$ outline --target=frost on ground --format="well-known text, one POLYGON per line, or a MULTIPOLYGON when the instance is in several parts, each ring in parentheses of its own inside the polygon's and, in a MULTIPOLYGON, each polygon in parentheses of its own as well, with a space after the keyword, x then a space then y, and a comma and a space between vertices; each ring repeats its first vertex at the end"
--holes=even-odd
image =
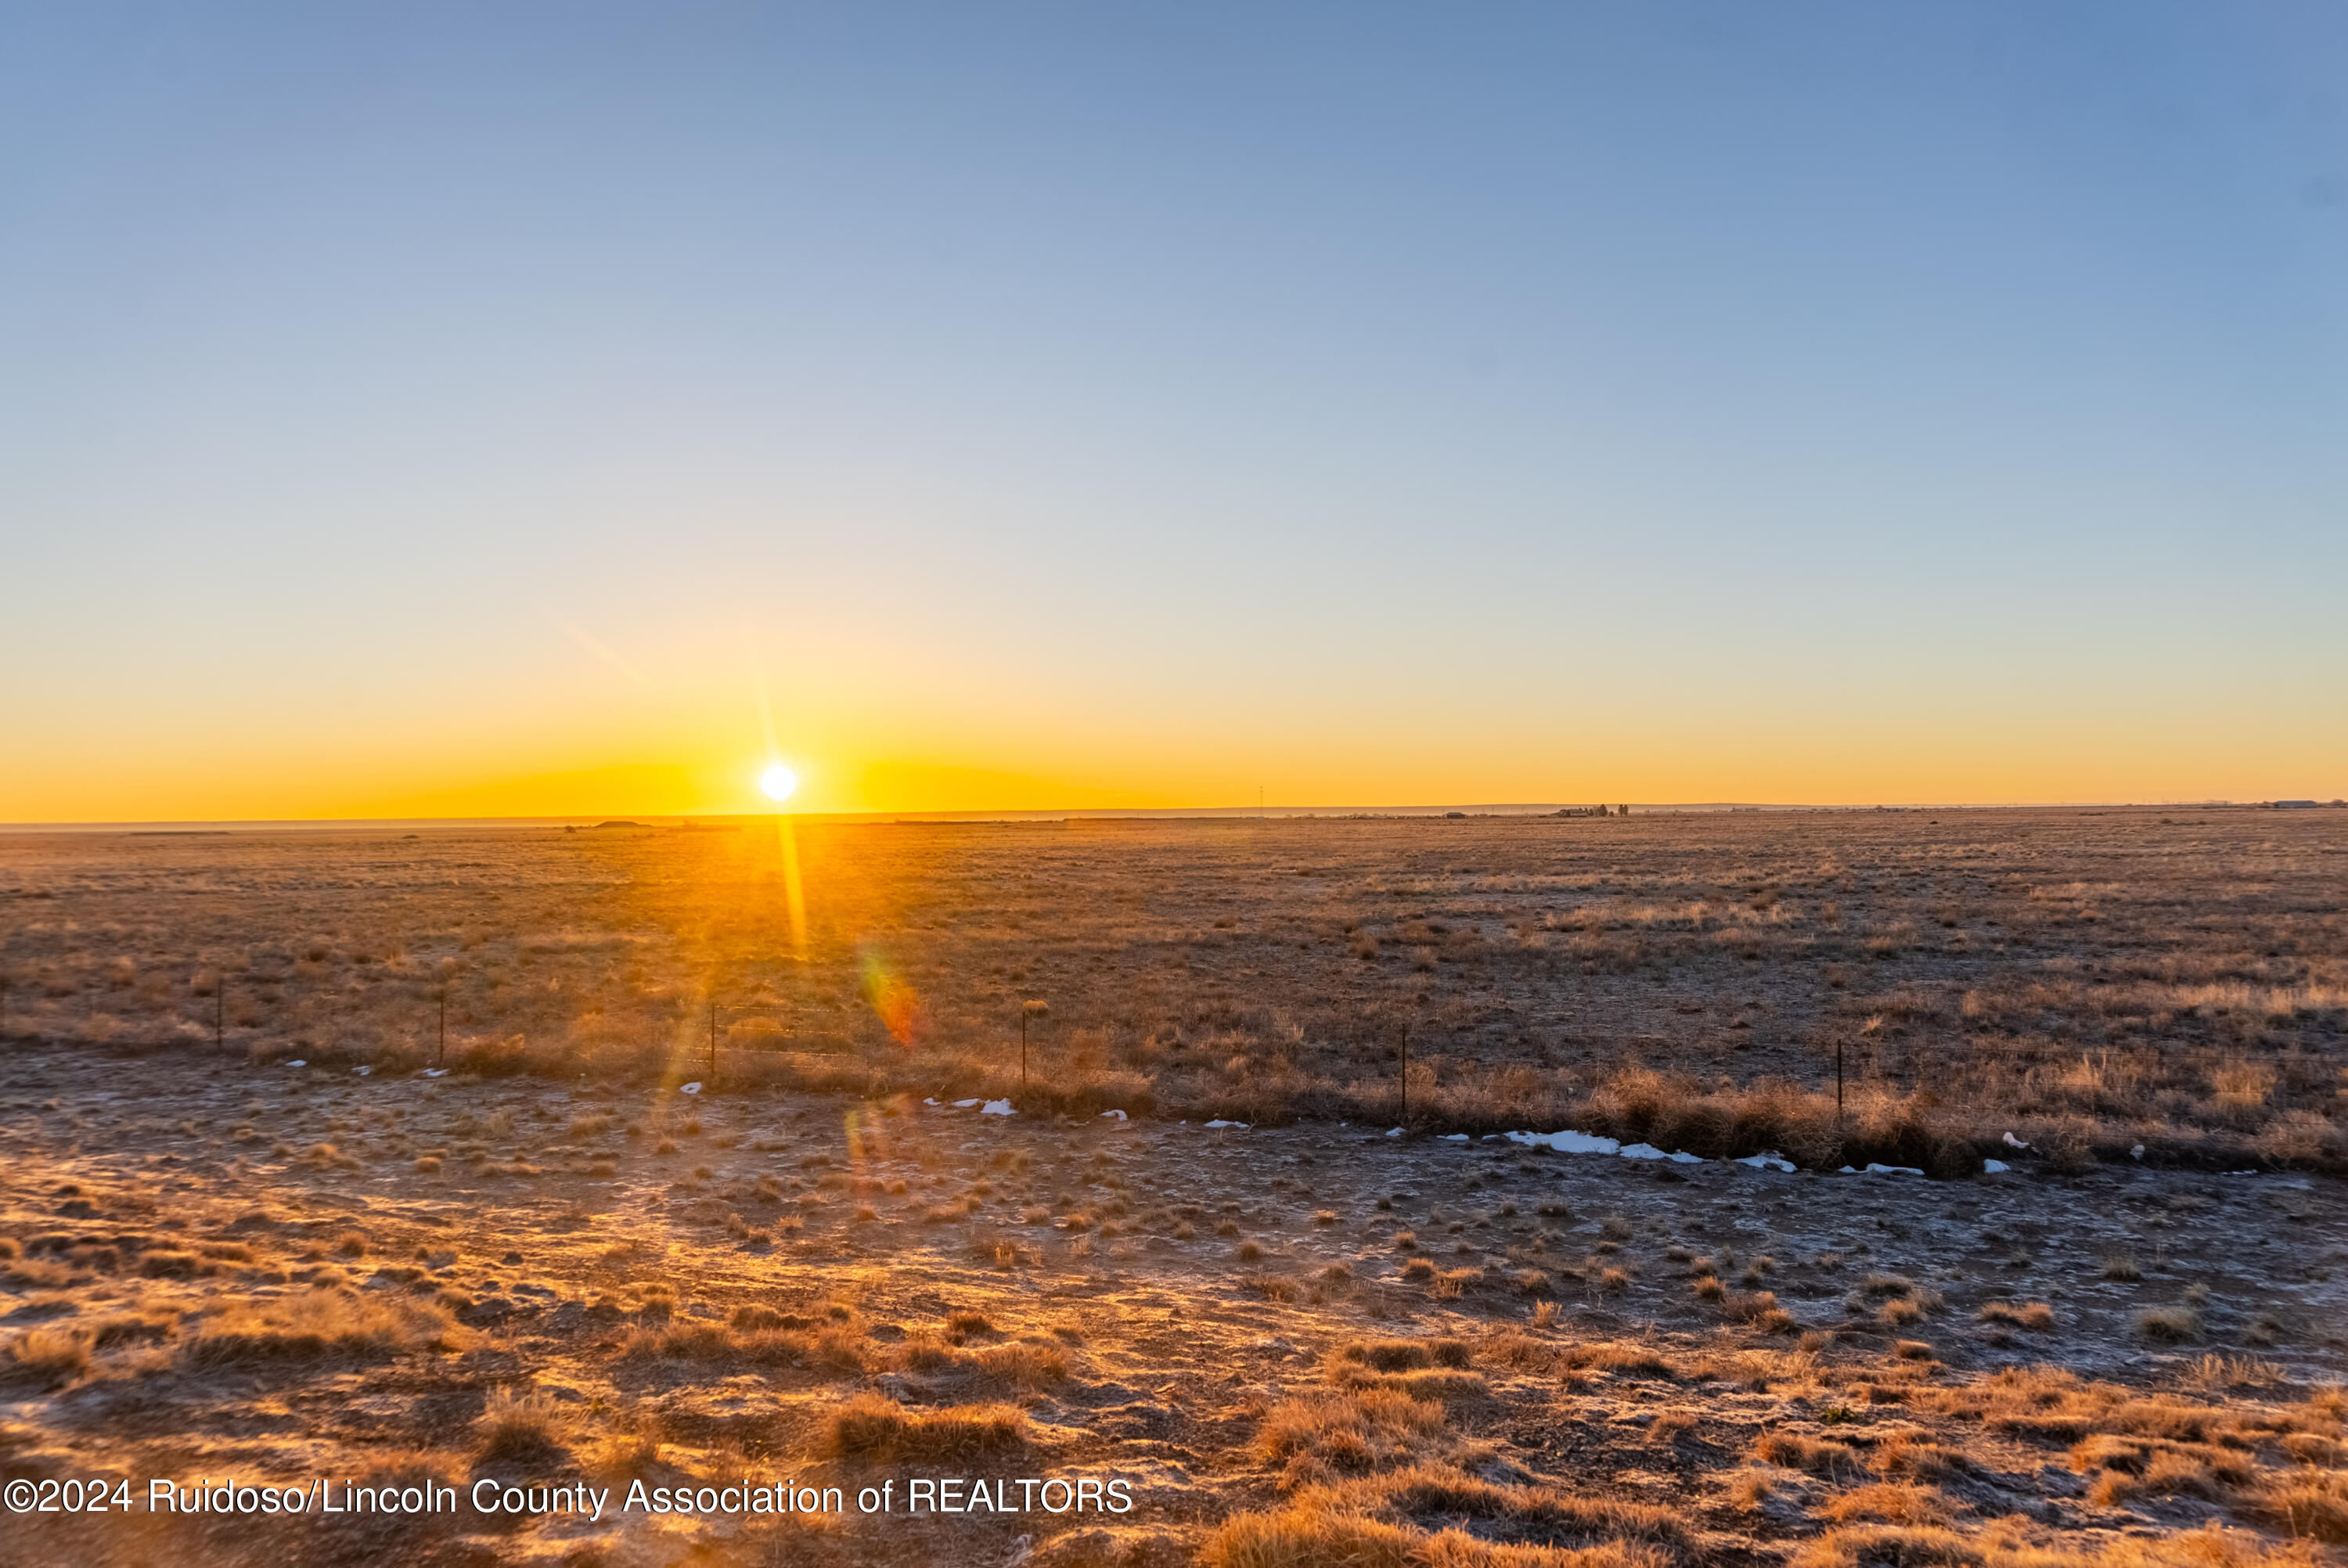
POLYGON ((2041 1166, 1952 1183, 1564 1153, 1555 1138, 1447 1142, 1318 1124, 1218 1131, 1138 1119, 976 1115, 906 1096, 866 1097, 294 1072, 156 1056, 95 1076, 76 1050, 21 1046, 0 1074, 0 1462, 12 1477, 484 1478, 541 1488, 730 1485, 747 1478, 850 1489, 887 1477, 1093 1475, 1128 1481, 1133 1512, 858 1520, 647 1517, 263 1520, 32 1517, 16 1522, 15 1561, 77 1563, 1010 1562, 1063 1563, 1638 1564, 2226 1564, 2337 1555, 2344 1528, 2341 1394, 2348 1194, 2325 1176, 2227 1178, 2124 1163, 2068 1176, 2041 1166))

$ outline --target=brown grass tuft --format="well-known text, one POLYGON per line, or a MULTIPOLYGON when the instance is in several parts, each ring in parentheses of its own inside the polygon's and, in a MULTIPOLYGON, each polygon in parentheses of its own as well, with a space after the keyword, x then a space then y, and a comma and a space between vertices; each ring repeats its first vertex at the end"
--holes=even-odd
POLYGON ((827 1452, 846 1459, 922 1463, 961 1460, 1024 1448, 1028 1440, 1027 1418, 1015 1408, 1000 1404, 953 1406, 928 1411, 914 1410, 872 1392, 858 1394, 830 1413, 825 1424, 824 1442, 827 1452))
POLYGON ((373 1359, 413 1350, 446 1348, 454 1334, 453 1319, 444 1308, 430 1303, 364 1298, 335 1289, 314 1289, 294 1296, 234 1302, 202 1321, 179 1351, 183 1364, 191 1368, 312 1361, 336 1356, 373 1359))
POLYGON ((510 1387, 494 1390, 475 1427, 481 1437, 479 1457, 484 1460, 541 1464, 560 1456, 572 1429, 571 1413, 542 1390, 520 1392, 510 1387))

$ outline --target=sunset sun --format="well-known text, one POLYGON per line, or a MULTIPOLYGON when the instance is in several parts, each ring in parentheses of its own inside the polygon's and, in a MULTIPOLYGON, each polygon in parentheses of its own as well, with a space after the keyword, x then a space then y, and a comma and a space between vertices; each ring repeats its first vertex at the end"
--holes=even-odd
POLYGON ((779 763, 768 766, 759 776, 759 787, 767 797, 778 803, 788 800, 797 789, 798 778, 792 771, 779 763))

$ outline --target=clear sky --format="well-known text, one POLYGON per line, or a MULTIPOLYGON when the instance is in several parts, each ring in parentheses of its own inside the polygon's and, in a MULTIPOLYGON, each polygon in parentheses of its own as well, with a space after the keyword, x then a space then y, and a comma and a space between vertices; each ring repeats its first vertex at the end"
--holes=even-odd
POLYGON ((798 771, 808 810, 1540 801, 2142 800, 2348 794, 2348 9, 2336 5, 0 5, 0 821, 745 810, 770 753, 798 771))

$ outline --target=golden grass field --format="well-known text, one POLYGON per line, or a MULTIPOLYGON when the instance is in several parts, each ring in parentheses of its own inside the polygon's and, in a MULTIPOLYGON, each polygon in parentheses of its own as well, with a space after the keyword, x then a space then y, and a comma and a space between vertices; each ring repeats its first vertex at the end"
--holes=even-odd
POLYGON ((219 1481, 573 1487, 898 1484, 920 1478, 1119 1478, 1128 1512, 304 1517, 27 1513, 5 1522, 15 1560, 46 1563, 1123 1563, 1636 1565, 2208 1565, 2340 1559, 2348 1532, 2343 1445, 2348 813, 2162 810, 1062 824, 534 828, 156 836, 28 833, 1 839, 0 1463, 9 1480, 219 1481), (1684 1163, 1551 1152, 1487 1134, 1569 1128, 1699 1157, 1684 1163), (1835 1173, 1876 1160, 1931 1175, 1835 1173), (1770 1151, 1795 1172, 1725 1163, 1770 1151))

